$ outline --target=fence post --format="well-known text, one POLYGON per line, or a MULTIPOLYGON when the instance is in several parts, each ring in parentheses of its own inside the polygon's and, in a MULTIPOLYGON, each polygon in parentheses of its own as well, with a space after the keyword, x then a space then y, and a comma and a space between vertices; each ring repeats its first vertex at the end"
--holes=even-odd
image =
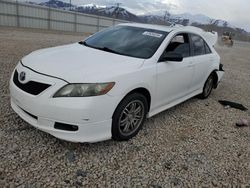
POLYGON ((16 3, 16 15, 17 23, 17 27, 20 27, 20 23, 19 10, 19 4, 17 0, 16 3))
POLYGON ((75 11, 74 18, 74 31, 77 32, 77 13, 75 11))
POLYGON ((97 20, 97 32, 101 31, 100 30, 100 17, 98 15, 97 20))
POLYGON ((113 27, 115 24, 115 19, 113 17, 113 27))
POLYGON ((48 20, 47 18, 48 24, 48 30, 52 29, 51 28, 51 20, 50 22, 51 16, 51 11, 49 6, 48 11, 48 20))

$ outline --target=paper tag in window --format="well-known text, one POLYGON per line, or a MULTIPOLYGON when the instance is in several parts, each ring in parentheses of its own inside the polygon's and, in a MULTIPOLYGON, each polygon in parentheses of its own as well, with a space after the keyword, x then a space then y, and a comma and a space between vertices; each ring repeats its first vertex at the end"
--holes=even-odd
POLYGON ((160 38, 164 35, 157 33, 145 31, 143 34, 144 35, 150 36, 153 37, 160 38))

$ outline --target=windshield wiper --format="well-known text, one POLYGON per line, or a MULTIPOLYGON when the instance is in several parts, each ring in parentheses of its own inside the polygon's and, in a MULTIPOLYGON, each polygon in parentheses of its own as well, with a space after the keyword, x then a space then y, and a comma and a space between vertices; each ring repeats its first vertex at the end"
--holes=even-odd
POLYGON ((90 46, 84 41, 81 41, 79 42, 78 43, 85 46, 90 46))
POLYGON ((121 53, 111 49, 107 47, 101 47, 103 48, 98 48, 96 49, 102 50, 108 52, 117 54, 121 55, 125 55, 121 53))
POLYGON ((100 50, 108 52, 117 54, 121 55, 125 55, 121 53, 107 47, 98 47, 92 46, 88 44, 84 41, 80 41, 79 44, 89 47, 100 50))

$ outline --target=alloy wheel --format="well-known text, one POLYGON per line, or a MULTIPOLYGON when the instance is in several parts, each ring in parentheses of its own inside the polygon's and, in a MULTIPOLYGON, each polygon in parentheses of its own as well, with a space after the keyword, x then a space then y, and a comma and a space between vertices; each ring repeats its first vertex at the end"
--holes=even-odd
POLYGON ((133 100, 135 101, 131 101, 123 110, 120 116, 119 121, 119 129, 121 134, 125 136, 128 136, 132 134, 139 128, 141 123, 142 123, 144 117, 145 109, 144 104, 139 100, 133 100))

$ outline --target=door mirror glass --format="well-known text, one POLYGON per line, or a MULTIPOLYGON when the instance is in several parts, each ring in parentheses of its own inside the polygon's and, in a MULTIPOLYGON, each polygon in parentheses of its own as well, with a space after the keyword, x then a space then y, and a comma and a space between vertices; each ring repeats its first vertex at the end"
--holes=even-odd
POLYGON ((167 52, 169 53, 164 53, 160 59, 160 62, 170 61, 181 62, 183 61, 183 57, 182 54, 173 52, 167 52))

